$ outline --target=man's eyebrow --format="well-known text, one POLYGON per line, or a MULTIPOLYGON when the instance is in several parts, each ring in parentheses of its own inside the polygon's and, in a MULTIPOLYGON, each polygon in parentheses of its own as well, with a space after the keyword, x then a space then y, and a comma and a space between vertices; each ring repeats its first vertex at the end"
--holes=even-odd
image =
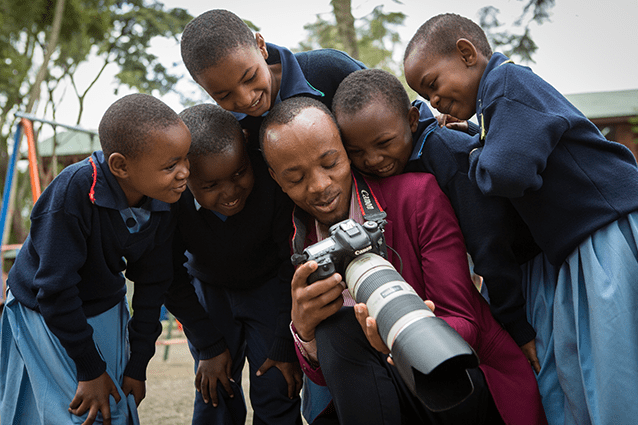
MULTIPOLYGON (((297 165, 284 169, 281 174, 284 175, 290 173, 292 173, 298 171, 303 167, 297 165)), ((326 157, 331 155, 338 154, 338 150, 336 149, 331 149, 321 154, 319 158, 320 160, 326 157)))
POLYGON ((300 170, 301 167, 299 166, 292 166, 294 167, 290 167, 282 171, 282 175, 284 175, 292 173, 297 171, 300 170))

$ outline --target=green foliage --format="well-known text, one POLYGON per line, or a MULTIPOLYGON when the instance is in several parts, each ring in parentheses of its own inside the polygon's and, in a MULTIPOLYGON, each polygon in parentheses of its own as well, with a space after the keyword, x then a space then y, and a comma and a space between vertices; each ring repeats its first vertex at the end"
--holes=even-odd
POLYGON ((503 29, 503 23, 499 21, 498 17, 500 10, 490 5, 479 10, 479 23, 486 33, 493 49, 502 52, 510 57, 516 58, 523 62, 533 62, 532 56, 539 49, 532 39, 530 33, 530 27, 531 23, 542 24, 550 19, 550 11, 555 4, 555 0, 517 0, 526 2, 520 15, 512 25, 514 33, 503 29))
MULTIPOLYGON (((84 98, 100 76, 107 65, 114 64, 120 69, 115 78, 120 83, 138 91, 162 95, 168 93, 177 82, 178 76, 172 73, 173 64, 164 64, 151 51, 152 42, 159 38, 167 38, 175 40, 192 17, 183 9, 178 8, 167 10, 162 4, 152 0, 65 0, 60 35, 45 77, 41 102, 54 113, 56 104, 67 92, 67 87, 72 86, 80 104, 79 121, 83 108, 84 98), (75 82, 75 76, 81 64, 96 58, 103 60, 103 66, 89 86, 79 90, 75 82)), ((8 156, 8 141, 16 126, 15 113, 24 109, 44 56, 54 16, 57 0, 0 0, 0 185, 5 178, 8 156)), ((24 189, 26 180, 19 175, 16 205, 16 211, 23 211, 26 198, 21 198, 28 190, 24 189)), ((21 240, 20 235, 16 235, 17 241, 21 240)))
MULTIPOLYGON (((356 39, 359 55, 358 59, 371 68, 382 68, 387 69, 400 75, 400 66, 392 58, 393 52, 400 42, 400 37, 397 31, 397 27, 403 25, 406 15, 400 12, 393 12, 385 13, 382 6, 377 6, 369 14, 354 20, 356 39)), ((307 39, 300 43, 298 50, 305 51, 320 48, 332 48, 344 51, 349 51, 344 40, 339 35, 336 24, 332 16, 328 21, 321 16, 317 14, 315 23, 306 24, 304 28, 308 33, 307 39)))
POLYGON ((177 44, 177 37, 192 18, 184 9, 174 9, 167 11, 163 10, 163 5, 155 2, 145 7, 143 0, 130 0, 116 8, 113 14, 113 25, 115 30, 111 33, 109 38, 101 47, 101 54, 106 56, 113 62, 118 64, 120 72, 115 76, 121 83, 131 88, 135 88, 141 92, 152 93, 156 91, 161 95, 168 93, 177 82, 178 77, 170 72, 149 49, 152 39, 156 37, 173 38, 177 44))

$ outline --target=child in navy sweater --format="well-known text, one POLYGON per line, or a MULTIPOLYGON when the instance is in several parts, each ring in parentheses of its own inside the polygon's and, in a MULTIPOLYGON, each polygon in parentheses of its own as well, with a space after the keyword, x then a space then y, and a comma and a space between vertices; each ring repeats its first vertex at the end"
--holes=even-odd
POLYGON ((234 112, 248 135, 249 145, 257 148, 259 128, 264 115, 277 103, 287 98, 300 95, 311 97, 320 101, 330 108, 333 96, 339 84, 349 73, 366 68, 362 63, 353 59, 343 52, 332 49, 321 49, 293 54, 290 50, 265 42, 261 34, 253 34, 249 27, 236 15, 226 10, 217 9, 205 12, 191 21, 184 30, 181 41, 181 53, 184 64, 195 81, 224 109, 234 112))
POLYGON ((358 71, 346 77, 335 94, 333 110, 340 128, 343 143, 354 166, 366 174, 381 177, 387 177, 409 171, 427 172, 435 175, 439 185, 451 202, 463 233, 466 245, 475 265, 475 271, 484 278, 489 292, 492 314, 503 324, 534 366, 538 369, 534 340, 535 332, 527 321, 521 284, 522 276, 520 265, 533 257, 539 251, 529 236, 529 231, 509 202, 505 198, 485 197, 467 178, 467 163, 457 161, 475 147, 472 137, 462 132, 440 127, 425 103, 417 99, 411 106, 407 92, 398 79, 387 71, 371 69, 358 71))
POLYGON ((108 108, 100 123, 99 134, 102 150, 63 170, 44 191, 32 210, 30 232, 9 274, 7 303, 2 319, 2 344, 0 348, 0 385, 1 415, 3 423, 26 424, 110 423, 123 425, 137 422, 137 407, 145 395, 145 369, 155 350, 155 341, 161 331, 159 318, 163 295, 172 279, 171 250, 174 221, 170 204, 177 201, 186 187, 190 133, 178 115, 162 102, 148 95, 135 94, 121 98, 108 108), (134 284, 133 317, 129 320, 124 273, 134 284))
POLYGON ((188 156, 191 169, 187 190, 178 203, 174 256, 175 260, 175 279, 167 297, 166 306, 184 325, 196 367, 196 396, 192 424, 245 424, 246 408, 241 389, 241 373, 247 357, 250 370, 250 397, 256 424, 301 424, 300 403, 301 374, 289 329, 291 302, 290 281, 294 270, 290 261, 289 236, 291 232, 292 203, 271 178, 261 156, 248 154, 241 127, 234 116, 217 105, 203 104, 186 109, 180 115, 192 133, 192 145, 188 156))
POLYGON ((493 54, 486 37, 480 27, 468 19, 452 14, 433 17, 421 27, 408 45, 404 61, 408 84, 441 112, 465 121, 476 113, 480 127, 477 146, 469 155, 469 178, 485 195, 508 197, 527 225, 544 254, 529 267, 528 310, 538 333, 537 340, 554 349, 559 381, 565 395, 565 410, 558 399, 552 406, 545 404, 550 421, 567 423, 633 423, 638 413, 635 398, 638 388, 638 289, 636 282, 638 271, 638 196, 638 169, 632 153, 622 145, 606 140, 595 126, 549 84, 525 67, 517 65, 500 53, 493 54), (534 318, 536 307, 548 309, 550 314, 534 318))

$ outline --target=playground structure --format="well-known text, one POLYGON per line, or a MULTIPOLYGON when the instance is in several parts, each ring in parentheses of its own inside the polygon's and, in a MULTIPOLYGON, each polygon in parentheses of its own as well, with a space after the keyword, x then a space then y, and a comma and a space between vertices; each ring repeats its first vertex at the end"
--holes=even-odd
MULTIPOLYGON (((40 177, 37 165, 36 143, 33 128, 33 122, 40 122, 49 124, 55 127, 73 128, 73 130, 94 133, 75 126, 70 126, 38 118, 28 114, 16 113, 16 117, 20 119, 17 125, 14 137, 13 150, 9 159, 2 197, 2 206, 0 214, 0 240, 1 244, 0 255, 0 265, 4 271, 4 261, 7 256, 14 257, 21 244, 5 244, 8 237, 8 223, 13 202, 12 198, 14 182, 17 170, 17 164, 20 157, 23 132, 27 139, 27 155, 29 166, 29 173, 33 203, 34 205, 41 193, 40 177)), ((4 296, 6 289, 6 282, 3 273, 2 294, 4 296)))
MULTIPOLYGON (((0 214, 0 240, 1 244, 0 255, 0 264, 4 271, 4 264, 5 258, 14 257, 17 252, 20 248, 22 244, 5 244, 9 233, 8 224, 13 202, 12 197, 14 194, 13 190, 14 182, 17 171, 17 163, 21 156, 22 136, 26 134, 27 142, 27 155, 29 166, 29 172, 33 205, 37 201, 42 191, 37 163, 36 142, 32 123, 37 122, 50 125, 55 128, 60 127, 74 131, 87 133, 93 136, 97 136, 97 132, 76 126, 68 125, 44 119, 28 114, 20 113, 16 113, 16 117, 20 119, 17 125, 14 137, 13 150, 10 156, 5 180, 2 198, 2 206, 0 214)), ((2 295, 0 299, 3 299, 6 289, 6 282, 3 275, 2 288, 2 295)))

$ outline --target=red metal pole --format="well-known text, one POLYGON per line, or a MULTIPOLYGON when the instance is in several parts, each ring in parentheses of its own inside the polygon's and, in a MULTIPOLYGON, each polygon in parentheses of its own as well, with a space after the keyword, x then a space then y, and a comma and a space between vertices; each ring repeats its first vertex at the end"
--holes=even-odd
POLYGON ((30 174, 33 201, 34 205, 41 193, 40 179, 37 164, 37 160, 32 122, 26 118, 22 118, 21 123, 23 126, 28 143, 28 155, 30 174))

